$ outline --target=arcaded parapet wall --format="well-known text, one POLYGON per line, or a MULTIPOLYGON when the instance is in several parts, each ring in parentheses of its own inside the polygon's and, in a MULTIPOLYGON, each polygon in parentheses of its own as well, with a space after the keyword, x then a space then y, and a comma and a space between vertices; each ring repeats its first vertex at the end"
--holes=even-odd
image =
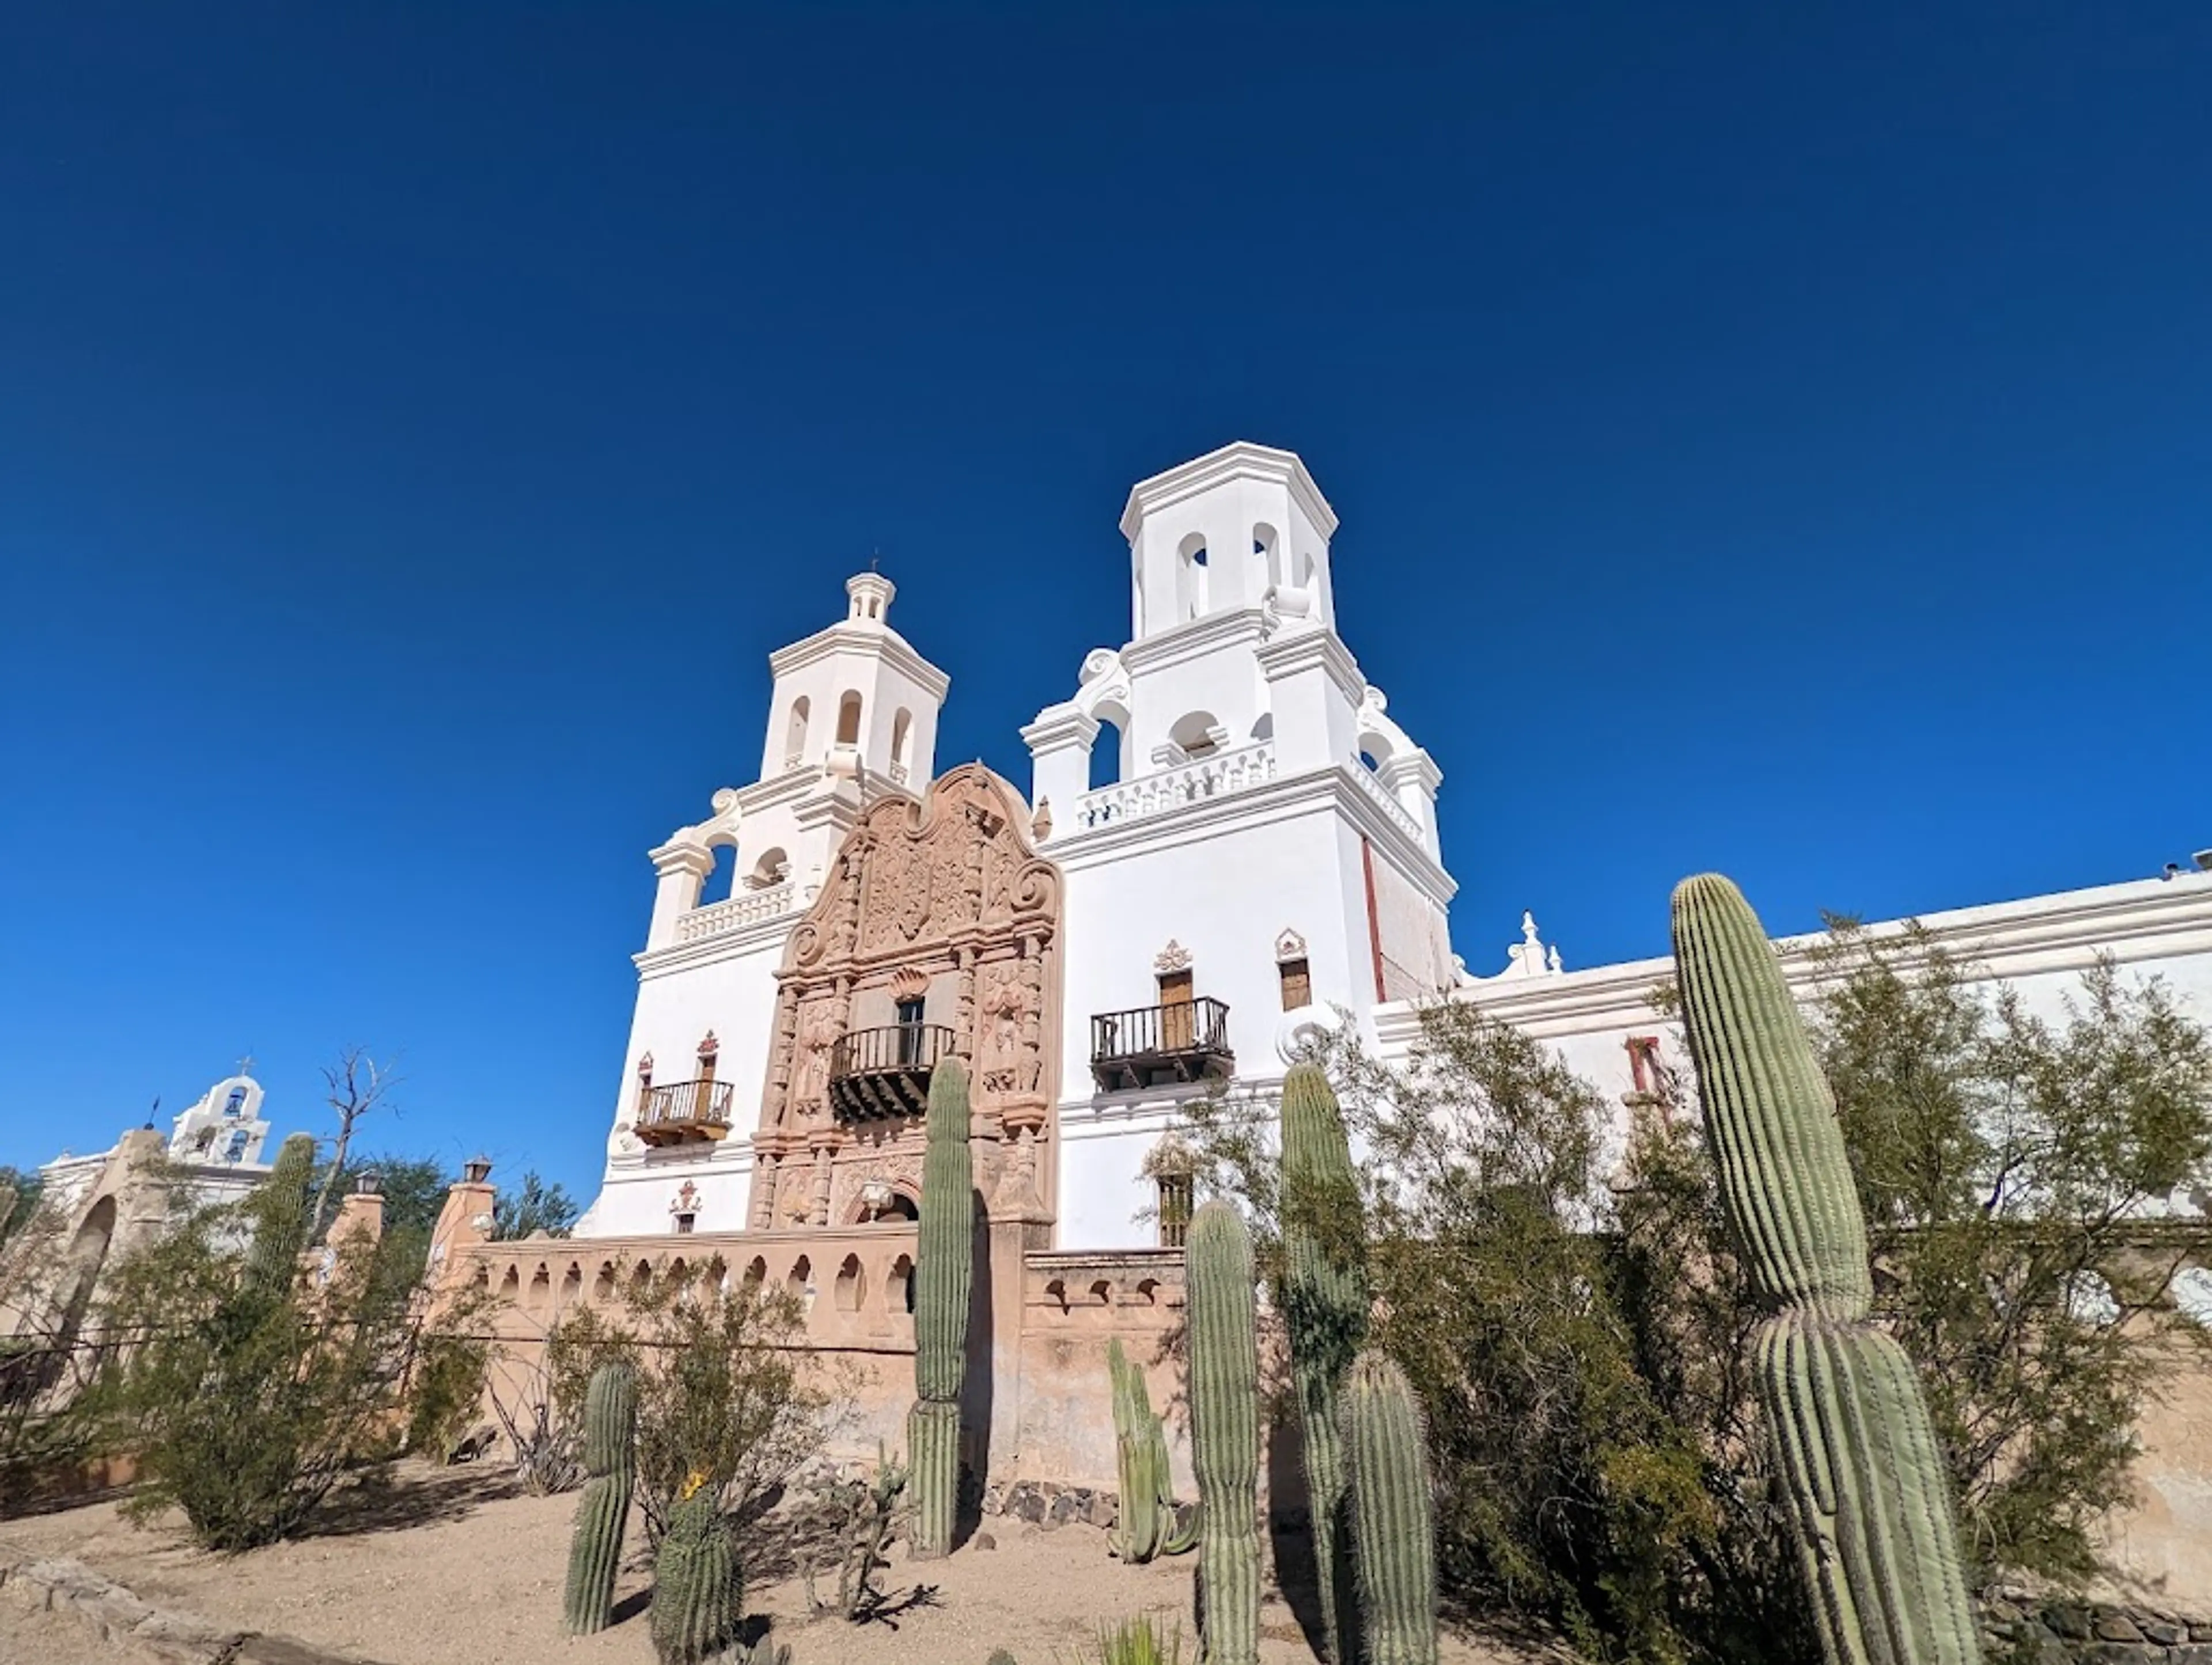
MULTIPOLYGON (((879 1441, 898 1449, 913 1390, 914 1321, 907 1308, 917 1236, 913 1225, 884 1224, 841 1230, 483 1243, 457 1251, 453 1282, 494 1297, 488 1328, 498 1347, 491 1388, 512 1413, 530 1401, 548 1335, 579 1306, 614 1307, 624 1288, 698 1272, 731 1285, 747 1281, 793 1290, 805 1305, 805 1342, 828 1371, 842 1373, 854 1384, 857 1414, 840 1432, 831 1453, 842 1458, 872 1458, 879 1441)), ((1153 1401, 1166 1416, 1177 1486, 1190 1487, 1179 1347, 1184 1289, 1180 1249, 1067 1255, 1024 1249, 1018 1227, 987 1231, 991 1276, 980 1279, 969 1348, 996 1367, 972 1370, 966 1418, 975 1455, 988 1437, 988 1480, 1048 1480, 1110 1490, 1117 1481, 1105 1350, 1117 1337, 1146 1373, 1153 1401)))

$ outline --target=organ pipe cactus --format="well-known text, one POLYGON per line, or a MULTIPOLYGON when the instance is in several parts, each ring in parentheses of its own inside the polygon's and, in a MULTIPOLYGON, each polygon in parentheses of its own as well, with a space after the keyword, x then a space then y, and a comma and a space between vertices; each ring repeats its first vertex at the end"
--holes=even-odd
POLYGON ((1785 1489, 1825 1658, 1832 1665, 1961 1665, 1978 1658, 1973 1611, 1960 1556, 1948 1477, 1913 1366, 1893 1339, 1873 1325, 1867 1235, 1832 1100, 1768 939, 1739 890, 1723 877, 1703 874, 1683 881, 1673 896, 1673 929, 1683 1012, 1722 1198, 1759 1303, 1770 1311, 1757 1336, 1757 1388, 1785 1489))
POLYGON ((314 1165, 315 1141, 310 1134, 295 1133, 284 1139, 274 1166, 251 1204, 254 1230, 245 1267, 245 1285, 252 1293, 270 1297, 282 1297, 291 1290, 308 1236, 308 1194, 314 1165))
POLYGON ((707 1486, 682 1499, 672 1511, 656 1553, 648 1628, 661 1665, 699 1665, 720 1653, 734 1638, 740 1615, 742 1582, 728 1527, 721 1515, 714 1489, 707 1486))
POLYGON ((933 1071, 928 1098, 915 1287, 916 1400, 909 1414, 908 1432, 914 1511, 910 1543, 917 1558, 949 1553, 956 1529, 959 1476, 960 1400, 965 1376, 967 1335, 974 1276, 973 1179, 967 1068, 958 1057, 946 1057, 933 1071))
MULTIPOLYGON (((1371 1665, 1436 1665, 1437 1656, 1436 1577, 1431 1486, 1421 1415, 1403 1373, 1387 1356, 1370 1351, 1358 1355, 1340 1387, 1341 1433, 1348 1474, 1349 1515, 1357 1571, 1358 1613, 1363 1626, 1364 1658, 1371 1665)), ((1347 1626, 1353 1622, 1352 1609, 1340 1609, 1347 1626)))
POLYGON ((1162 1419, 1152 1411, 1142 1370, 1129 1361, 1118 1337, 1109 1343, 1108 1360, 1116 1439, 1120 1507, 1113 1539, 1114 1553, 1126 1561, 1140 1565, 1159 1555, 1184 1553, 1195 1541, 1195 1532, 1176 1533, 1167 1444, 1162 1419))
POLYGON ((625 1364, 611 1363, 599 1367, 589 1381, 585 1409, 584 1461, 590 1478, 580 1497, 574 1525, 564 1600, 564 1629, 570 1634, 587 1634, 604 1629, 611 1622, 613 1592, 623 1532, 635 1480, 634 1443, 637 1400, 635 1374, 625 1364))
POLYGON ((1338 1387, 1364 1340, 1369 1311, 1358 1182, 1339 1106, 1323 1071, 1310 1063, 1294 1066, 1285 1078, 1281 1104, 1284 1274, 1282 1303, 1301 1432, 1321 1601, 1329 1658, 1344 1665, 1356 1652, 1350 1609, 1355 1597, 1344 1518, 1345 1469, 1337 1415, 1338 1387))
POLYGON ((1257 1496, 1259 1402, 1253 1252, 1244 1221, 1229 1203, 1217 1197, 1195 1211, 1186 1241, 1190 1409, 1194 1461, 1199 1487, 1201 1526, 1198 1577, 1203 1665, 1256 1665, 1260 1595, 1257 1496))

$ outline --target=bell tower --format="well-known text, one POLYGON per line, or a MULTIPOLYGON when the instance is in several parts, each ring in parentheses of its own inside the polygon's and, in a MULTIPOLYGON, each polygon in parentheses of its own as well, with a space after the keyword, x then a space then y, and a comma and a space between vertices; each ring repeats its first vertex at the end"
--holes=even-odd
POLYGON ((872 569, 848 580, 848 612, 843 621, 769 656, 774 680, 760 776, 763 782, 798 769, 823 770, 835 775, 916 789, 933 778, 936 725, 950 682, 946 674, 925 660, 886 622, 896 586, 872 569))

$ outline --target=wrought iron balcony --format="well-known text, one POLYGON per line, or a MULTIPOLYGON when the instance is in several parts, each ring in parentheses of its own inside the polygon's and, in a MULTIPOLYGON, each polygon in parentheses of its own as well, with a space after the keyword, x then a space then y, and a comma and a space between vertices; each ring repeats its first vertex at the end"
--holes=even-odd
POLYGON ((1215 998, 1203 998, 1097 1015, 1091 1018, 1091 1068, 1101 1090, 1114 1091, 1230 1075, 1235 1059, 1228 1042, 1226 1005, 1215 998))
POLYGON ((644 1088, 640 1105, 631 1128, 641 1142, 656 1146, 723 1139, 729 1132, 733 1083, 700 1079, 644 1088))
POLYGON ((919 1113, 926 1109, 929 1081, 937 1062, 954 1051, 953 1031, 945 1025, 915 1023, 854 1030, 839 1037, 831 1046, 829 1090, 833 1113, 842 1120, 858 1121, 919 1113))

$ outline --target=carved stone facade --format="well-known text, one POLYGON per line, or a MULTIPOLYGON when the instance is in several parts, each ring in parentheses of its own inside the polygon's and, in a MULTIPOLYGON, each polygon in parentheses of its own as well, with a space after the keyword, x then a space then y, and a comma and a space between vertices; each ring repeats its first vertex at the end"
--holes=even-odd
POLYGON ((887 1197, 918 1202, 923 1140, 920 1115, 841 1120, 830 1089, 842 1042, 859 1032, 926 1026, 969 1066, 976 1182, 994 1218, 1048 1222, 1057 1164, 1050 1159, 1058 1060, 1062 879, 1056 867, 1034 854, 1024 800, 989 769, 975 763, 941 776, 921 801, 897 793, 874 799, 838 849, 817 900, 793 931, 781 967, 748 1221, 754 1231, 849 1225, 878 1215, 887 1197))

